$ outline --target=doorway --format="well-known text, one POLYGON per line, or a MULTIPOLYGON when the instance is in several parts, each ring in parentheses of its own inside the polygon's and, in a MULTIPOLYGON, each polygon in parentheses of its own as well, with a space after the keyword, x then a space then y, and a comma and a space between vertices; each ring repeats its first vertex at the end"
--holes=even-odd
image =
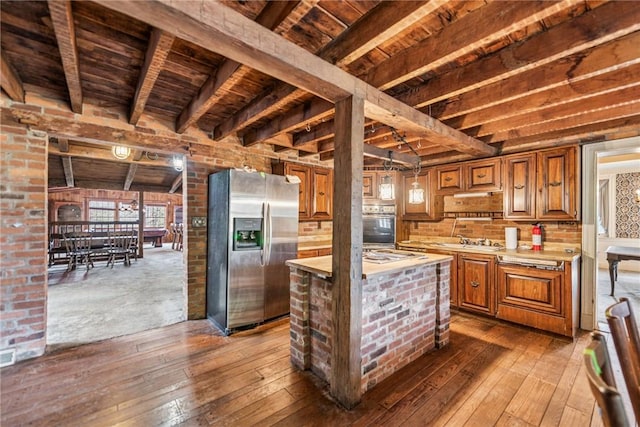
MULTIPOLYGON (((625 139, 592 144, 583 147, 582 172, 582 184, 583 192, 582 203, 583 221, 582 244, 582 286, 581 309, 581 329, 591 330, 602 327, 606 329, 603 309, 615 301, 612 297, 609 297, 610 287, 604 252, 611 242, 626 246, 639 246, 638 239, 627 239, 617 240, 615 234, 615 183, 610 183, 606 189, 600 187, 605 178, 611 176, 611 172, 600 166, 607 163, 606 159, 616 156, 635 155, 640 154, 640 137, 625 139), (607 193, 606 197, 609 203, 600 203, 598 195, 602 192, 607 193), (606 205, 610 210, 605 214, 601 208, 606 205), (608 218, 603 221, 603 215, 608 218)), ((622 290, 627 280, 637 281, 637 273, 632 272, 628 274, 620 272, 618 279, 621 284, 616 283, 622 290)), ((628 169, 619 169, 620 173, 628 169)))

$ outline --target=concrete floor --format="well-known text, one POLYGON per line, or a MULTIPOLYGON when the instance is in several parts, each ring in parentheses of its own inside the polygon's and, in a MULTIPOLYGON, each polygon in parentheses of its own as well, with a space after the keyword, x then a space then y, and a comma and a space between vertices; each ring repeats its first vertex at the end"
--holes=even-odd
MULTIPOLYGON (((598 306, 597 313, 598 329, 602 331, 609 331, 609 327, 605 315, 606 308, 615 303, 622 297, 626 297, 631 303, 636 318, 640 321, 640 273, 631 271, 618 270, 618 279, 615 285, 615 297, 610 296, 611 289, 609 272, 608 269, 598 269, 597 284, 597 300, 598 306)), ((618 268, 622 267, 621 263, 618 268)))
POLYGON ((66 265, 57 265, 49 268, 47 328, 47 350, 82 344, 134 333, 175 323, 186 320, 186 297, 184 291, 184 271, 183 252, 171 250, 171 244, 165 243, 162 248, 155 248, 147 244, 144 249, 144 258, 132 261, 130 266, 126 266, 120 261, 112 268, 106 266, 106 261, 94 261, 95 267, 87 271, 83 264, 71 272, 66 272, 66 265))

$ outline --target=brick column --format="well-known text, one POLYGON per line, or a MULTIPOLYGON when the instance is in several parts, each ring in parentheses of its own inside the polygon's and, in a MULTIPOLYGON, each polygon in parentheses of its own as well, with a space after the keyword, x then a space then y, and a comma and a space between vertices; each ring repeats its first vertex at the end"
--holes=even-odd
POLYGON ((445 346, 449 343, 450 306, 450 269, 451 263, 448 261, 439 263, 436 268, 437 284, 436 309, 436 318, 435 341, 436 348, 441 348, 445 346))
POLYGON ((17 361, 39 356, 44 353, 46 342, 47 237, 47 138, 45 132, 31 131, 26 127, 18 125, 3 125, 0 140, 0 228, 2 232, 0 239, 0 352, 14 353, 17 361))
POLYGON ((291 268, 290 277, 290 329, 291 359, 293 365, 303 370, 311 369, 311 351, 310 312, 310 294, 311 274, 299 269, 291 268))

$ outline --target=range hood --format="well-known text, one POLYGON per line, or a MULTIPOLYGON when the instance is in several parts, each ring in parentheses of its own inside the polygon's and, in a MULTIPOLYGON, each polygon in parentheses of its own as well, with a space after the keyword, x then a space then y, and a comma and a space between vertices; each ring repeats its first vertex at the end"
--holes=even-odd
POLYGON ((495 193, 464 193, 463 195, 449 196, 444 196, 444 207, 443 211, 446 217, 457 217, 461 218, 468 217, 484 217, 495 218, 503 216, 503 192, 497 192, 495 193))

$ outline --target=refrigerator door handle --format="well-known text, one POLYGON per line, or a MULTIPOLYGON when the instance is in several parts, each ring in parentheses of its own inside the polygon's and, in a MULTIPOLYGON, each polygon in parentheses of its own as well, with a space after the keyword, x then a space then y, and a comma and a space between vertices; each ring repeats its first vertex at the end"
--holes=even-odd
POLYGON ((265 220, 265 240, 264 244, 265 252, 265 259, 264 261, 265 265, 269 264, 271 256, 272 229, 272 225, 271 206, 267 201, 266 205, 265 220))

